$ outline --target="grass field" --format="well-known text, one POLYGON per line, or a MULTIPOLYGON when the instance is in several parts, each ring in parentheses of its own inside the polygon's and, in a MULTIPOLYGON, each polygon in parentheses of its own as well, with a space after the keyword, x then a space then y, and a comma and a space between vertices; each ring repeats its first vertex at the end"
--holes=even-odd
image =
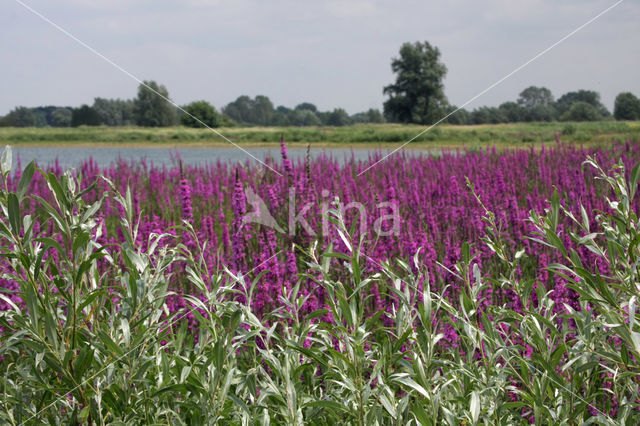
MULTIPOLYGON (((440 125, 425 132, 413 141, 409 147, 421 148, 436 146, 441 147, 466 145, 471 148, 487 145, 509 146, 554 141, 556 133, 565 141, 589 145, 607 143, 613 140, 640 139, 640 122, 625 122, 605 121, 603 122, 571 123, 564 122, 504 124, 465 126, 440 125)), ((78 128, 0 128, 0 143, 18 146, 25 145, 35 146, 90 145, 112 146, 122 144, 140 146, 174 147, 178 145, 185 147, 224 146, 229 145, 221 136, 207 129, 195 129, 182 127, 156 128, 126 127, 122 128, 104 127, 82 127, 78 128)), ((365 148, 385 146, 395 146, 411 139, 427 128, 426 126, 389 124, 357 125, 342 127, 323 127, 221 128, 216 130, 234 142, 256 146, 269 146, 279 142, 282 133, 291 147, 304 146, 309 143, 315 146, 334 146, 338 144, 365 148)))

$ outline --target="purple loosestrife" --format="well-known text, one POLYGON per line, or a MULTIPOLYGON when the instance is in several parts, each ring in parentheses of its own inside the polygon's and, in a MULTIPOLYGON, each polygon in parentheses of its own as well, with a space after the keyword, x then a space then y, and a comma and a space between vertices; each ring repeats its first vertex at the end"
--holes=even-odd
POLYGON ((292 164, 288 156, 287 148, 284 139, 284 135, 282 135, 280 144, 281 146, 281 154, 282 158, 283 168, 287 176, 291 179, 293 179, 293 173, 292 164))
POLYGON ((181 203, 182 211, 182 218, 187 221, 191 222, 193 218, 193 212, 191 194, 192 196, 192 190, 191 186, 189 182, 186 178, 181 178, 179 182, 179 191, 181 203))
POLYGON ((243 226, 243 217, 246 213, 246 198, 244 192, 244 187, 242 183, 238 178, 238 169, 236 169, 236 180, 232 197, 232 205, 234 216, 232 224, 232 240, 233 262, 237 273, 238 272, 245 272, 244 270, 246 266, 245 257, 245 234, 248 230, 248 227, 243 226))

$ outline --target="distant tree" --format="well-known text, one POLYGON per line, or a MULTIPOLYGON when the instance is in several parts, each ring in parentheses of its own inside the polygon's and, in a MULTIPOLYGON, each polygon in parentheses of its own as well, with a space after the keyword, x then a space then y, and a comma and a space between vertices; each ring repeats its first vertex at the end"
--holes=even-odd
POLYGON ((553 105, 554 101, 553 95, 548 88, 542 87, 530 86, 521 92, 518 99, 518 103, 524 110, 523 117, 524 121, 552 121, 556 116, 556 112, 553 105))
POLYGON ((351 124, 351 120, 348 114, 344 109, 340 108, 335 108, 332 112, 328 113, 326 124, 332 126, 343 126, 351 124))
POLYGON ((308 102, 304 102, 300 104, 299 104, 293 109, 297 110, 295 111, 308 110, 314 113, 317 113, 318 111, 317 107, 313 104, 308 102))
POLYGON ((525 112, 522 106, 515 102, 504 102, 498 107, 502 114, 505 118, 507 122, 519 122, 524 121, 525 112))
POLYGON ((238 97, 235 101, 231 102, 224 107, 223 107, 222 111, 232 119, 239 123, 250 123, 252 118, 253 102, 249 96, 243 95, 238 97))
POLYGON ((614 116, 616 120, 640 120, 640 99, 630 92, 624 92, 617 95, 614 104, 614 116))
POLYGON ((274 107, 272 103, 268 97, 263 95, 257 95, 253 102, 253 107, 252 122, 257 125, 264 126, 270 125, 272 121, 274 113, 274 107))
POLYGON ((135 124, 134 109, 134 102, 131 100, 111 99, 99 98, 100 97, 94 99, 94 103, 92 107, 97 111, 101 118, 101 123, 110 126, 125 126, 135 124))
POLYGON ((448 124, 459 125, 463 125, 470 124, 470 112, 463 108, 458 110, 457 106, 449 105, 445 111, 445 115, 449 115, 444 122, 448 124))
POLYGON ((272 125, 277 126, 287 126, 290 124, 288 115, 287 113, 279 112, 275 112, 273 117, 272 120, 272 125))
POLYGON ((322 124, 320 120, 314 112, 306 109, 300 110, 295 110, 290 113, 288 117, 290 125, 299 126, 311 126, 318 125, 322 124))
POLYGON ((507 117, 504 115, 503 111, 495 107, 490 107, 484 106, 475 109, 470 113, 469 118, 469 122, 472 124, 494 124, 503 123, 507 121, 507 117))
POLYGON ((388 120, 397 122, 426 124, 435 122, 443 116, 448 104, 444 91, 443 80, 447 71, 446 66, 439 61, 440 53, 438 48, 426 42, 404 43, 400 49, 400 57, 392 60, 391 69, 396 75, 396 82, 383 88, 383 93, 390 96, 384 104, 384 115, 388 120))
POLYGON ((572 103, 572 104, 568 111, 561 115, 560 119, 563 121, 597 121, 602 120, 602 116, 599 111, 595 106, 590 103, 582 101, 577 101, 572 103))
POLYGON ((223 112, 231 118, 239 123, 264 126, 272 124, 275 111, 272 103, 267 96, 262 95, 258 95, 253 99, 246 95, 242 95, 232 102, 228 104, 223 108, 223 112))
POLYGON ((569 111, 572 105, 577 102, 584 102, 593 106, 598 112, 600 116, 605 117, 610 115, 610 113, 600 100, 600 95, 598 92, 589 90, 580 90, 569 92, 561 96, 555 103, 555 108, 560 116, 569 111))
POLYGON ((193 102, 185 106, 184 109, 188 114, 181 114, 181 122, 184 126, 191 127, 205 127, 201 122, 212 128, 219 127, 221 124, 221 119, 214 106, 213 106, 207 101, 202 100, 193 102), (193 117, 195 117, 201 121, 200 122, 193 117))
POLYGON ((69 108, 58 108, 51 112, 51 118, 50 125, 53 127, 67 127, 71 126, 72 118, 72 110, 69 108))
POLYGON ((518 104, 525 108, 532 109, 541 106, 548 106, 552 104, 554 100, 553 96, 551 92, 548 88, 542 87, 530 86, 522 91, 519 95, 518 104))
POLYGON ((9 126, 18 127, 32 127, 36 126, 36 117, 31 108, 26 107, 22 106, 18 106, 8 113, 5 119, 9 126))
POLYGON ((165 99, 169 99, 169 93, 165 86, 159 85, 154 81, 144 81, 144 83, 139 85, 137 98, 134 101, 134 113, 136 124, 140 126, 151 127, 163 127, 177 124, 177 115, 176 108, 165 99))
POLYGON ((237 123, 227 115, 223 113, 221 114, 220 115, 220 127, 234 127, 238 124, 237 123))
POLYGON ((385 121, 383 115, 379 109, 370 108, 366 113, 366 119, 368 123, 382 123, 385 121))
POLYGON ((384 123, 384 117, 378 109, 371 108, 365 112, 361 112, 354 114, 349 118, 352 123, 384 123))
POLYGON ((101 118, 97 111, 84 103, 81 107, 72 109, 72 113, 71 126, 76 127, 83 125, 90 126, 97 126, 102 123, 101 118))

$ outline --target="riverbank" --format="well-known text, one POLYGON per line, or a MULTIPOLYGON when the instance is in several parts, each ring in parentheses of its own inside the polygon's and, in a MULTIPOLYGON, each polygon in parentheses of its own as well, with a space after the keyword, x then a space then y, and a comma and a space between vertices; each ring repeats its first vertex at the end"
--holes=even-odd
POLYGON ((220 128, 214 130, 179 127, 159 128, 126 127, 34 128, 0 128, 0 144, 19 146, 46 147, 72 147, 167 148, 209 148, 234 146, 226 138, 244 148, 255 147, 271 148, 278 145, 282 134, 290 147, 306 147, 308 143, 314 148, 393 149, 414 138, 405 148, 425 149, 458 148, 464 146, 472 149, 494 145, 500 147, 527 147, 555 141, 556 134, 564 141, 585 145, 610 143, 614 140, 640 139, 640 122, 627 122, 605 121, 601 122, 575 123, 556 122, 548 123, 528 123, 462 126, 440 125, 425 131, 428 126, 389 124, 357 125, 340 127, 326 127, 220 128))

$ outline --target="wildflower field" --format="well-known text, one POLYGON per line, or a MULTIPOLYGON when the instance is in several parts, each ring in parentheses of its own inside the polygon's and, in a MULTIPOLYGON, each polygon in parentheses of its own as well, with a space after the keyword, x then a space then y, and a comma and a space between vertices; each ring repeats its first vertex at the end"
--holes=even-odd
POLYGON ((0 234, 0 422, 11 424, 423 424, 638 424, 640 417, 640 333, 637 326, 639 227, 636 190, 640 174, 640 143, 629 140, 600 147, 583 148, 557 140, 536 150, 446 151, 437 158, 400 152, 388 158, 374 154, 368 162, 342 161, 325 156, 292 163, 283 142, 281 158, 266 158, 263 163, 190 165, 167 167, 121 161, 103 169, 90 159, 76 170, 40 169, 32 164, 11 171, 10 154, 3 156, 0 234))

